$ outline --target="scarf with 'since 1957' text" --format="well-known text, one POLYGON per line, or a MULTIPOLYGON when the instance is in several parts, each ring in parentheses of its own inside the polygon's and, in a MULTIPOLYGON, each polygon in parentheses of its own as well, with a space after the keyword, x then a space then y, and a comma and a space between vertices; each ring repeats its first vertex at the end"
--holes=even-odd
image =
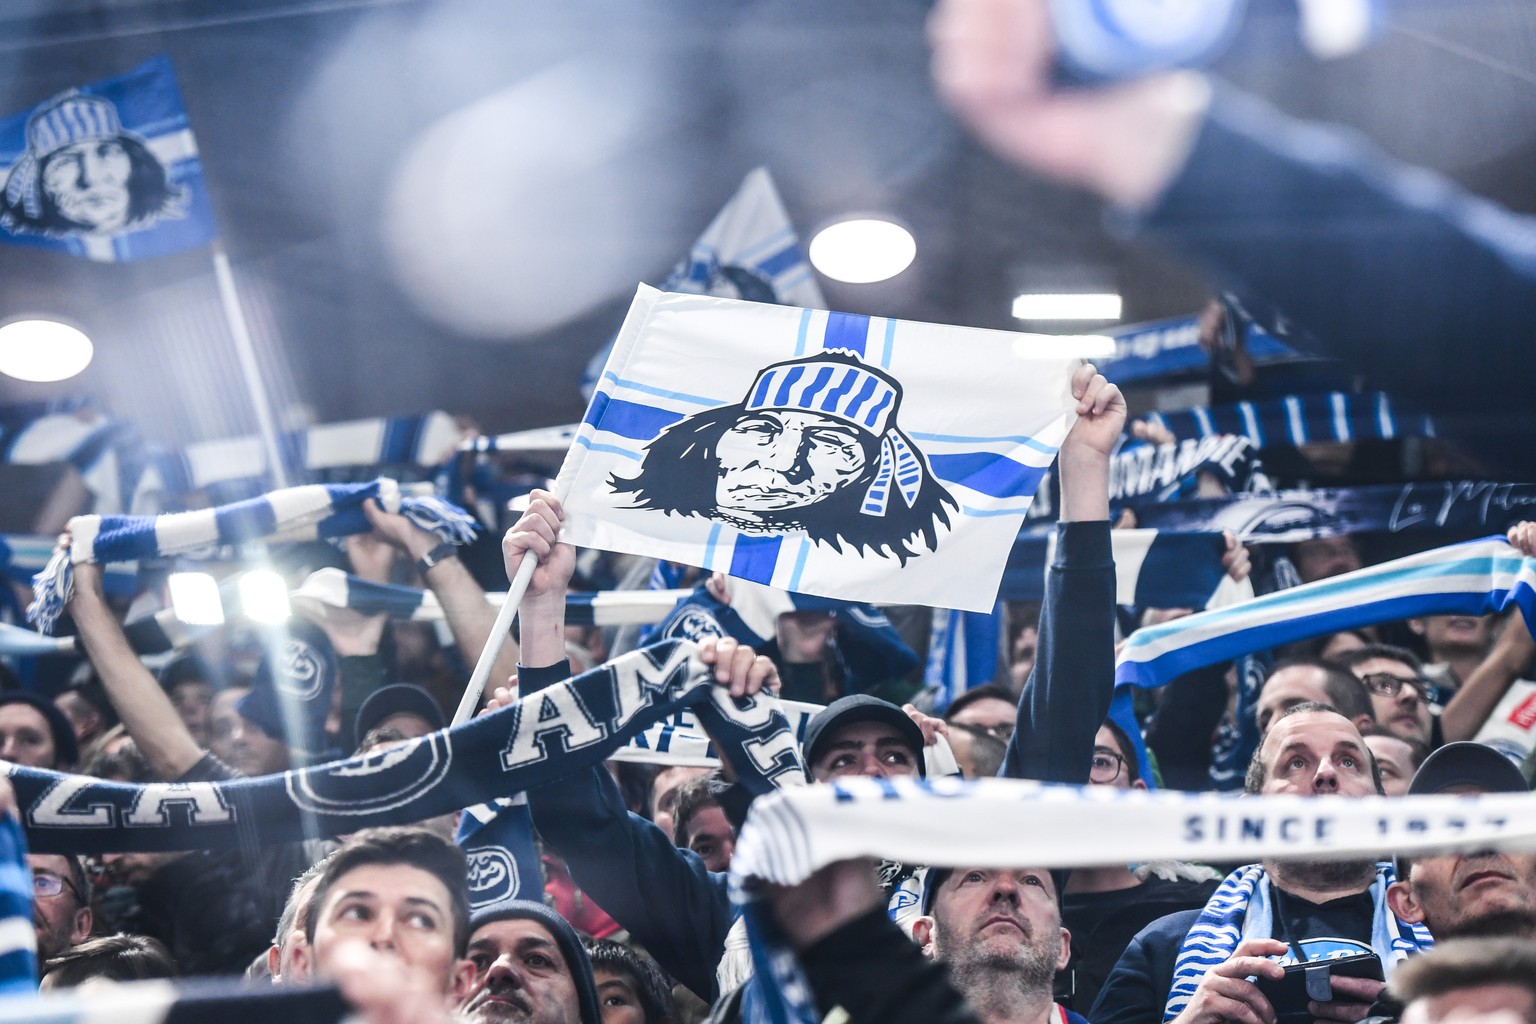
POLYGON ((1454 851, 1536 848, 1536 803, 1526 794, 1346 798, 1131 791, 1053 785, 1010 779, 850 779, 779 792, 755 801, 740 833, 731 864, 731 894, 746 916, 755 974, 743 996, 744 1019, 754 1024, 813 1024, 820 1020, 799 962, 764 906, 768 886, 796 886, 833 863, 857 857, 945 867, 1042 868, 1098 867, 1159 860, 1244 863, 1269 858, 1374 860, 1387 851, 1413 856, 1454 851))

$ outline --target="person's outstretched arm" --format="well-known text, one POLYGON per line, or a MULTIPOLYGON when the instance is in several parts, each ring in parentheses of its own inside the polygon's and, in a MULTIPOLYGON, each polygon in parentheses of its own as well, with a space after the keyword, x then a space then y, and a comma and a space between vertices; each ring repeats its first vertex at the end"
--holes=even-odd
MULTIPOLYGON (((426 584, 437 598, 454 639, 466 663, 474 665, 492 634, 498 611, 487 601, 484 591, 458 556, 456 549, 444 547, 435 536, 419 528, 403 515, 387 513, 371 500, 364 504, 365 513, 377 533, 418 565, 426 584), (435 550, 440 552, 429 567, 422 567, 422 560, 435 550)), ((518 642, 508 636, 492 668, 491 679, 506 679, 512 674, 519 659, 518 642)))
MULTIPOLYGON (((705 1000, 716 996, 715 973, 733 917, 724 875, 710 873, 696 854, 676 847, 672 838, 651 822, 628 811, 618 787, 604 766, 598 765, 527 792, 533 820, 545 842, 567 862, 575 883, 654 956, 663 969, 705 1000)), ((571 676, 564 648, 565 590, 574 567, 574 548, 558 540, 564 510, 551 494, 535 490, 526 513, 503 538, 503 554, 510 579, 526 556, 540 559, 519 611, 522 634, 522 661, 517 682, 523 697, 571 676)), ((737 695, 755 692, 770 680, 772 662, 727 639, 701 651, 701 658, 716 665, 716 680, 737 695)), ((510 700, 512 693, 504 688, 492 693, 495 701, 510 700)))
POLYGON ((74 586, 69 608, 86 651, 126 729, 158 778, 170 781, 179 780, 206 755, 186 727, 170 699, 133 650, 103 594, 101 567, 91 562, 74 565, 74 586))
POLYGON ((1109 457, 1124 427, 1127 406, 1118 388, 1087 364, 1073 377, 1072 390, 1078 401, 1078 418, 1059 451, 1062 500, 1055 558, 1049 572, 1040 620, 1036 661, 1020 697, 1015 733, 1008 743, 1000 776, 1085 785, 1088 780, 1094 737, 1108 713, 1113 690, 1115 584, 1108 515, 1109 457))

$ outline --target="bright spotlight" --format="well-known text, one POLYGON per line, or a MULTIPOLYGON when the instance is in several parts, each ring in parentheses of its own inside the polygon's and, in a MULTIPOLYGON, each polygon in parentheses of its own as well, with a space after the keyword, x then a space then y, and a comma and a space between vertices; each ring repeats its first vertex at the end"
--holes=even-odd
POLYGON ((272 570, 259 569, 249 571, 242 575, 239 586, 242 607, 247 617, 259 622, 275 624, 287 621, 291 614, 287 586, 283 578, 272 570))
POLYGON ((809 242, 808 253, 811 263, 828 278, 849 283, 872 283, 892 278, 907 268, 915 260, 916 240, 906 228, 884 219, 866 218, 846 220, 824 228, 809 242))
POLYGON ((17 320, 0 327, 0 371, 17 379, 34 382, 51 382, 65 380, 78 374, 90 364, 93 356, 93 345, 87 336, 75 327, 55 321, 37 319, 33 320, 17 320))
POLYGON ((1106 321, 1119 320, 1122 314, 1122 299, 1118 293, 1027 293, 1016 296, 1012 305, 1012 314, 1015 318, 1027 320, 1085 320, 1106 321))
POLYGON ((218 584, 211 575, 201 572, 179 572, 170 574, 167 581, 173 612, 180 621, 192 625, 214 626, 221 625, 225 620, 218 584))

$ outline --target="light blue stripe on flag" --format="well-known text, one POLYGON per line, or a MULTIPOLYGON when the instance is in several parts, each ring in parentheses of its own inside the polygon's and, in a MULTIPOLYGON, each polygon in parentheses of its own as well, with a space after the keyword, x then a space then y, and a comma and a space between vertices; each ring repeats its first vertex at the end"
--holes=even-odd
POLYGON ((844 349, 852 352, 861 358, 865 356, 866 344, 870 320, 868 316, 833 312, 828 314, 823 337, 823 348, 828 350, 844 349))
POLYGON ((1031 496, 1046 472, 1045 468, 1024 465, 1004 456, 984 452, 965 454, 928 456, 932 471, 939 478, 996 498, 1031 496))
POLYGON ((787 589, 792 592, 799 591, 801 578, 805 567, 810 548, 810 542, 803 540, 798 540, 795 563, 787 589))
POLYGON ((808 332, 810 321, 813 311, 809 309, 802 309, 798 325, 795 355, 798 359, 806 354, 808 337, 808 332))
POLYGON ((880 362, 882 368, 889 369, 892 360, 897 319, 887 317, 883 351, 880 362))
POLYGON ((803 261, 797 245, 790 245, 756 264, 757 268, 769 277, 775 277, 803 261))
POLYGON ((771 584, 783 537, 739 536, 734 546, 728 575, 764 584, 771 584))

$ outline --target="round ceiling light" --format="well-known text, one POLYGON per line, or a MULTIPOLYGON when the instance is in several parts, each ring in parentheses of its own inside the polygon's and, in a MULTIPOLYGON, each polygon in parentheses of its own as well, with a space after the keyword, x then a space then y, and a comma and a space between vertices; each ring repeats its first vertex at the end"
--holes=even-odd
POLYGON ((17 320, 0 327, 0 372, 18 379, 34 382, 51 382, 65 380, 78 374, 89 365, 93 357, 93 345, 87 336, 76 328, 60 322, 36 319, 32 320, 17 320))
POLYGON ((916 240, 906 228, 887 220, 872 218, 862 218, 842 221, 831 225, 816 234, 809 244, 808 255, 812 264, 827 277, 847 283, 873 283, 894 277, 912 264, 916 254, 916 240))

